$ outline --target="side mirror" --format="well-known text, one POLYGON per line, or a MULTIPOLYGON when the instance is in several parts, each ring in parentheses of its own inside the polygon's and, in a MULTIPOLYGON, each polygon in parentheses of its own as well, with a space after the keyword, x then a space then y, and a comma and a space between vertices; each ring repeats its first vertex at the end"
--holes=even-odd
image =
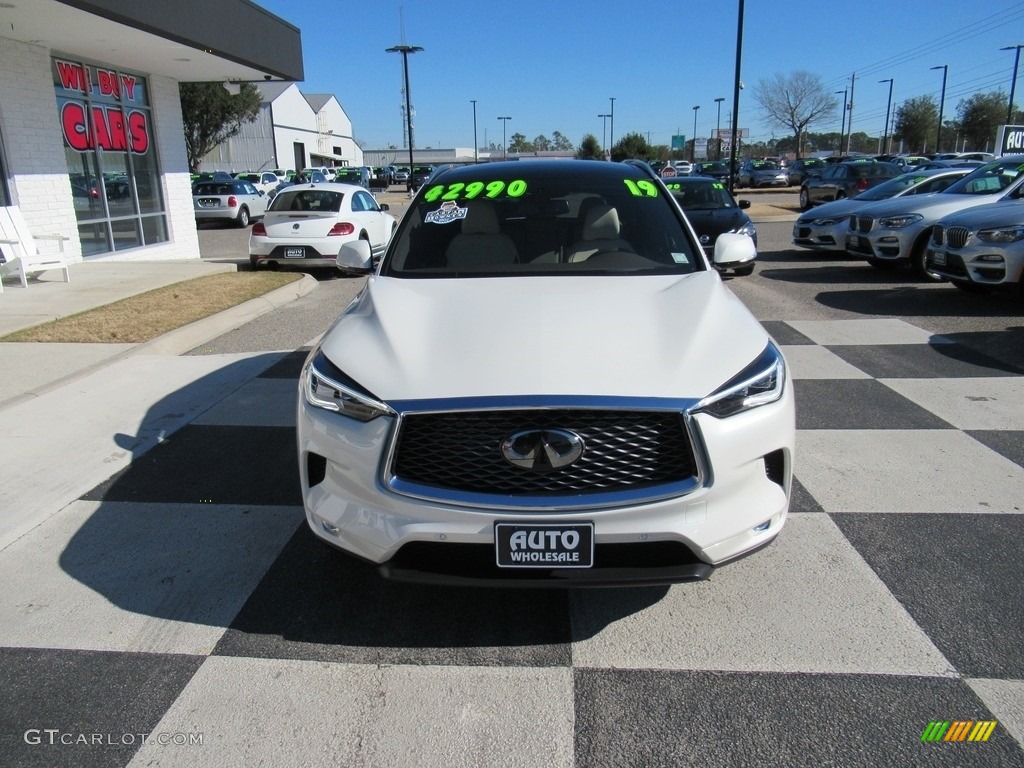
POLYGON ((756 247, 751 237, 743 234, 733 233, 722 233, 715 242, 713 261, 716 268, 733 268, 746 263, 752 263, 756 258, 756 247))
POLYGON ((370 244, 364 240, 356 240, 342 245, 336 260, 337 267, 350 272, 369 273, 373 271, 372 253, 370 244))
POLYGON ((379 209, 382 211, 389 211, 390 209, 390 205, 385 203, 383 204, 379 204, 379 209))

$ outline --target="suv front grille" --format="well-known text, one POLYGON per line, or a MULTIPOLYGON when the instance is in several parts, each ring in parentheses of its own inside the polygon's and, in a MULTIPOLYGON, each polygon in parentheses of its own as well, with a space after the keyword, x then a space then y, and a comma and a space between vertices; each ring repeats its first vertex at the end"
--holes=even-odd
POLYGON ((562 497, 639 490, 688 481, 697 476, 697 465, 682 414, 675 411, 644 411, 557 408, 546 409, 451 412, 405 415, 397 440, 390 468, 396 480, 437 489, 443 498, 445 491, 514 497, 562 497), (586 443, 582 457, 569 467, 541 472, 515 467, 502 456, 501 444, 511 434, 530 429, 559 429, 574 432, 586 443))
POLYGON ((970 239, 971 233, 970 229, 960 226, 953 226, 946 229, 945 235, 948 247, 957 249, 962 248, 967 245, 970 239))
POLYGON ((851 217, 851 229, 860 233, 869 233, 873 230, 874 219, 871 217, 855 217, 851 217))

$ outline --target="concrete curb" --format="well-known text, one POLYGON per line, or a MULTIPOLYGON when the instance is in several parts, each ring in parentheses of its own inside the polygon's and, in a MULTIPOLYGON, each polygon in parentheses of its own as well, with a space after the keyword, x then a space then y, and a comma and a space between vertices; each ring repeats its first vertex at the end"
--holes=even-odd
POLYGON ((91 374, 123 359, 141 354, 180 355, 203 344, 260 316, 275 310, 310 293, 319 286, 318 280, 305 273, 300 279, 266 294, 167 333, 73 372, 53 381, 47 382, 28 392, 0 402, 0 411, 30 400, 91 374))

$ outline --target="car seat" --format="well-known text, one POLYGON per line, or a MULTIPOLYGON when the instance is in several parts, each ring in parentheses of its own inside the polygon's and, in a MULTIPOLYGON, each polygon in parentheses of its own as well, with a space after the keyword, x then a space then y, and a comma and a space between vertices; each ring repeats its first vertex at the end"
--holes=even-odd
POLYGON ((462 222, 462 231, 452 239, 446 250, 446 264, 452 268, 505 265, 518 262, 518 252, 512 239, 501 231, 496 211, 490 201, 474 201, 469 204, 468 214, 462 222))
POLYGON ((602 204, 588 210, 583 227, 581 239, 569 248, 566 260, 570 262, 584 261, 598 251, 633 251, 632 245, 619 237, 621 228, 618 212, 613 206, 602 204))

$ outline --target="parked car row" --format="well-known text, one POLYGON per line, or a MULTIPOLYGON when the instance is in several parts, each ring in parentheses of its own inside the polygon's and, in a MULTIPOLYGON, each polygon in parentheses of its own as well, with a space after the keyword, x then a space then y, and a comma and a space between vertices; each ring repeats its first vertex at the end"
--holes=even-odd
POLYGON ((830 203, 803 214, 793 226, 793 243, 801 247, 848 252, 879 268, 910 267, 915 274, 929 280, 947 280, 962 290, 981 291, 1007 287, 1021 293, 1024 267, 1024 155, 1008 155, 974 168, 943 168, 906 174, 852 199, 830 203))

